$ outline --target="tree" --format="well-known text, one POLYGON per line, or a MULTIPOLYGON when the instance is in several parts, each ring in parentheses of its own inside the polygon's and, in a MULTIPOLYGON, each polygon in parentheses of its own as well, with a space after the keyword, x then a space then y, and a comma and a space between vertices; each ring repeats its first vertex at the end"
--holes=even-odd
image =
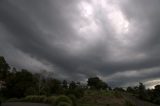
POLYGON ((14 73, 18 72, 16 71, 18 70, 14 67, 13 67, 11 72, 14 73))
POLYGON ((83 97, 84 93, 84 89, 82 87, 80 82, 76 82, 72 81, 69 85, 69 89, 66 90, 66 94, 69 95, 73 95, 78 98, 83 97))
POLYGON ((0 56, 0 80, 5 80, 6 78, 9 73, 10 66, 8 64, 3 56, 0 56))
POLYGON ((145 100, 147 99, 147 95, 145 85, 143 83, 139 83, 139 87, 138 88, 139 91, 138 95, 139 93, 139 98, 145 100))
POLYGON ((125 92, 125 90, 124 89, 120 87, 117 87, 112 90, 120 92, 125 92))
POLYGON ((46 86, 48 87, 48 94, 63 94, 64 90, 63 92, 63 89, 61 85, 61 81, 57 80, 58 79, 48 78, 46 82, 46 86))
POLYGON ((160 93, 160 85, 156 85, 154 88, 156 89, 154 90, 160 93))
POLYGON ((132 87, 127 87, 127 92, 132 94, 133 95, 138 96, 139 94, 139 86, 136 86, 132 87))
POLYGON ((38 92, 36 93, 39 95, 43 94, 44 93, 45 85, 45 79, 42 73, 38 73, 34 75, 36 79, 36 86, 35 86, 38 92))
POLYGON ((160 97, 160 85, 157 85, 153 88, 155 88, 154 91, 154 97, 160 97))
POLYGON ((62 85, 63 88, 66 89, 68 88, 68 82, 65 80, 63 80, 62 85))
POLYGON ((89 78, 87 82, 89 83, 87 85, 92 89, 107 89, 108 87, 108 85, 97 77, 91 77, 93 78, 89 78))
POLYGON ((75 89, 77 86, 75 82, 73 80, 69 85, 69 89, 75 89))
POLYGON ((36 85, 36 83, 32 74, 33 73, 31 73, 28 71, 24 69, 22 69, 22 70, 15 73, 9 73, 11 74, 7 77, 6 81, 6 85, 5 94, 7 97, 16 97, 21 98, 19 97, 24 97, 26 92, 28 89, 28 88, 32 87, 36 85))

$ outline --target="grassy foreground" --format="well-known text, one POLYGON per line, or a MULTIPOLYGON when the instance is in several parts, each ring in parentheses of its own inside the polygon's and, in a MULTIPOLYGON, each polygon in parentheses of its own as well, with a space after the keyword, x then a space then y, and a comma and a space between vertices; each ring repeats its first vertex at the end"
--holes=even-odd
POLYGON ((10 103, 6 103, 1 106, 160 106, 158 105, 152 104, 148 102, 142 101, 129 94, 124 92, 108 91, 103 90, 99 91, 93 90, 86 90, 84 96, 80 98, 76 98, 72 96, 74 95, 62 96, 64 95, 58 96, 47 97, 43 96, 29 96, 24 98, 20 100, 19 101, 21 101, 21 103, 17 103, 18 99, 11 99, 7 101, 10 103), (41 104, 31 104, 33 103, 43 103, 41 104), (28 102, 29 104, 26 103, 28 102))

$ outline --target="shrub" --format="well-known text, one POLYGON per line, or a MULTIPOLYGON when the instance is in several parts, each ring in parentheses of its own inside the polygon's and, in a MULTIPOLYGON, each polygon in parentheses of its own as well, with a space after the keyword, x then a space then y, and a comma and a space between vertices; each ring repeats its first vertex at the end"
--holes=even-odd
POLYGON ((28 96, 24 98, 24 101, 29 102, 42 103, 46 103, 47 101, 47 97, 45 96, 39 96, 33 95, 35 96, 28 96))
POLYGON ((72 100, 73 106, 77 106, 77 100, 75 99, 77 99, 74 95, 71 94, 67 96, 72 100))
POLYGON ((49 103, 54 104, 56 99, 56 97, 55 96, 51 96, 47 98, 47 103, 49 103))
POLYGON ((73 106, 70 104, 65 102, 61 102, 56 106, 73 106))
POLYGON ((160 104, 160 98, 155 98, 153 101, 153 103, 158 104, 160 104))
POLYGON ((11 98, 6 101, 8 102, 19 102, 21 100, 17 98, 11 98))
POLYGON ((127 100, 125 102, 125 106, 137 106, 131 102, 127 100))
POLYGON ((47 99, 47 97, 45 96, 37 96, 37 98, 38 102, 45 103, 47 99))
POLYGON ((59 106, 60 103, 63 102, 70 104, 72 106, 72 101, 69 97, 62 95, 63 96, 59 96, 56 98, 55 105, 58 106, 59 106))
POLYGON ((24 99, 25 102, 33 102, 33 100, 34 96, 26 96, 24 99))
POLYGON ((115 91, 114 94, 115 97, 118 98, 123 98, 123 95, 119 92, 115 91))
POLYGON ((6 100, 7 99, 1 96, 0 97, 0 102, 5 102, 6 100))

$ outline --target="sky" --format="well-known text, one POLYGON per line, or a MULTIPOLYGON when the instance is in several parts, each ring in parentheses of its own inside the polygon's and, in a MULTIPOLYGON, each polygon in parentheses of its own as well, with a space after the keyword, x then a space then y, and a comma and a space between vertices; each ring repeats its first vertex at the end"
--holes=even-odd
POLYGON ((0 0, 0 55, 4 56, 9 64, 18 68, 24 68, 29 70, 32 72, 40 72, 43 70, 53 73, 53 77, 61 79, 65 79, 85 82, 87 78, 97 76, 112 86, 132 86, 142 81, 147 87, 152 87, 157 84, 160 84, 160 28, 160 0, 0 0))

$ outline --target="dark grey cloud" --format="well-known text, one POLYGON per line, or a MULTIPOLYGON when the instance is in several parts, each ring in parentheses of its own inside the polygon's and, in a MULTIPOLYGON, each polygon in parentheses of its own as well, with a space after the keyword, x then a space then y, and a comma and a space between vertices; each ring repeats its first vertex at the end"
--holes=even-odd
POLYGON ((77 80, 84 80, 88 77, 95 76, 99 76, 107 82, 114 86, 124 86, 137 83, 141 81, 151 86, 150 82, 154 81, 158 82, 160 62, 160 56, 159 58, 160 49, 159 36, 160 32, 159 28, 160 24, 160 10, 159 6, 160 2, 159 0, 124 0, 120 1, 112 0, 59 0, 36 0, 32 1, 24 0, 0 0, 0 55, 5 56, 8 62, 13 66, 20 68, 27 68, 32 71, 46 70, 53 72, 55 77, 64 79, 77 80))

